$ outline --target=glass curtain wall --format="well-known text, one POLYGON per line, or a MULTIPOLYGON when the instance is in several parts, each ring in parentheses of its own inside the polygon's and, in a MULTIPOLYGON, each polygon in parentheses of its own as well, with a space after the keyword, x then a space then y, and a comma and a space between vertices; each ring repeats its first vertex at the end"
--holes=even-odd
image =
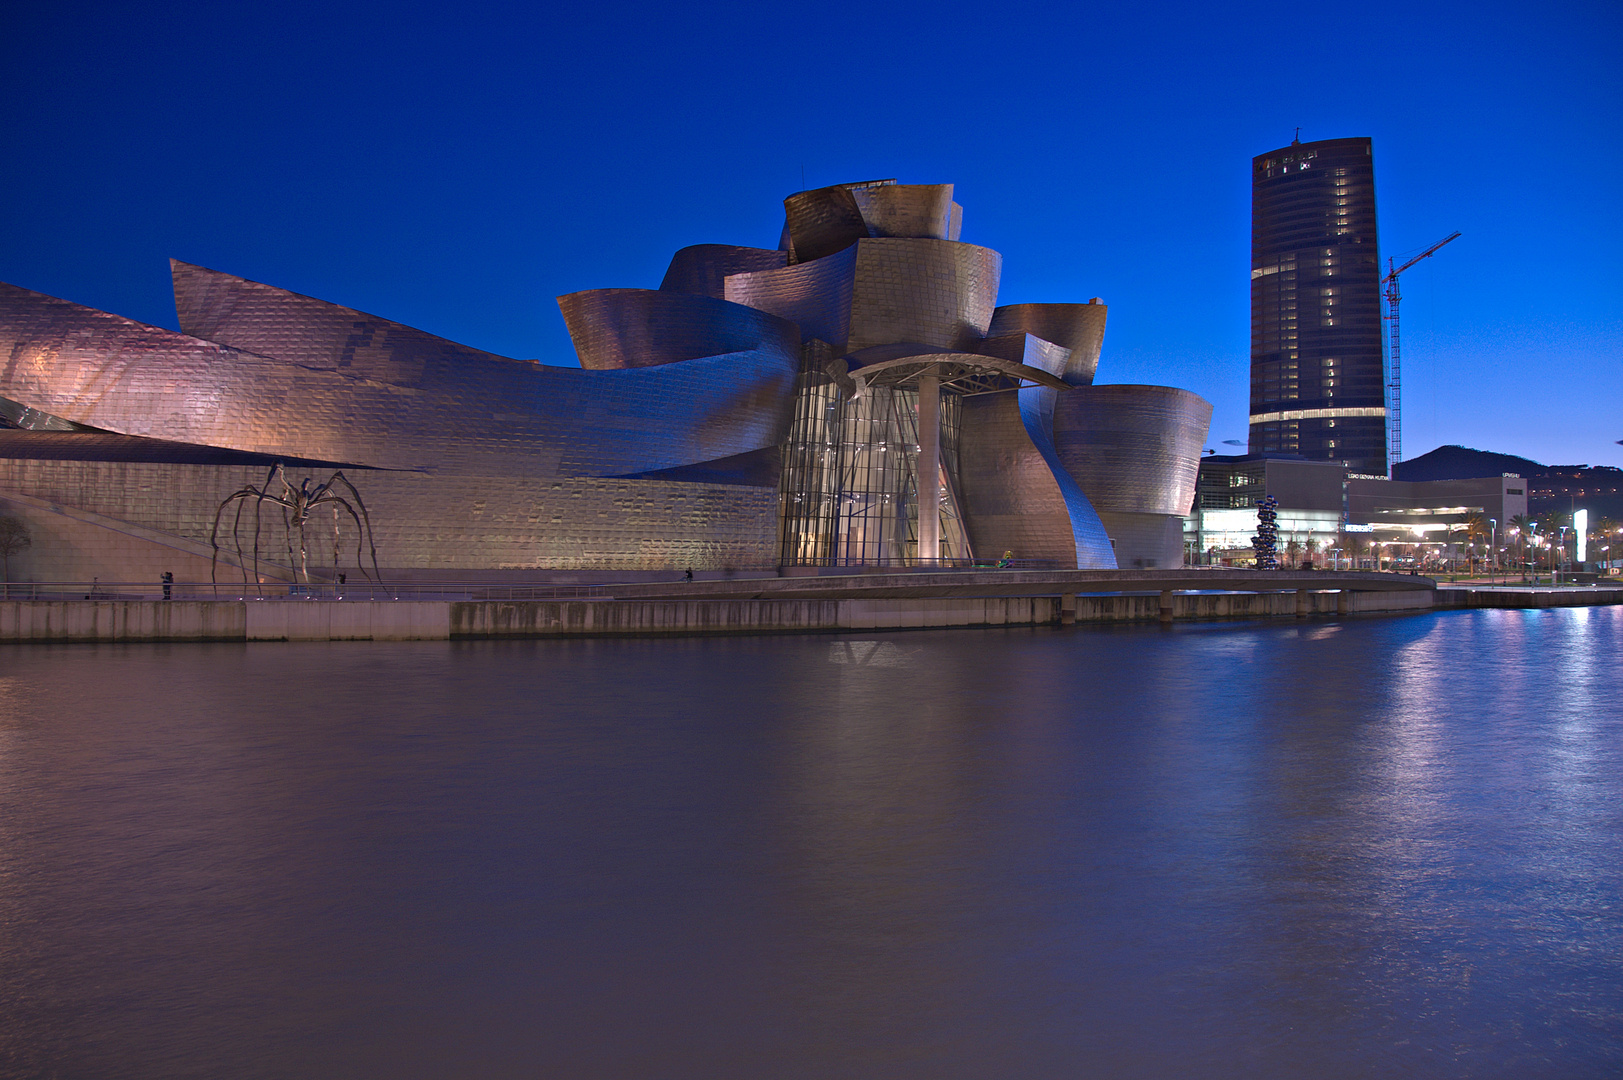
MULTIPOLYGON (((782 491, 783 564, 793 566, 893 566, 917 564, 918 500, 915 471, 918 454, 918 397, 917 390, 872 386, 859 398, 848 398, 820 367, 809 362, 802 369, 793 425, 785 451, 782 491)), ((944 392, 940 412, 941 460, 941 559, 951 563, 972 559, 962 518, 957 471, 960 398, 944 392)))
POLYGON ((844 396, 822 365, 832 359, 832 350, 816 341, 807 343, 798 380, 793 422, 784 450, 780 502, 780 520, 782 524, 782 564, 788 566, 813 566, 834 565, 834 539, 838 531, 841 436, 844 396))

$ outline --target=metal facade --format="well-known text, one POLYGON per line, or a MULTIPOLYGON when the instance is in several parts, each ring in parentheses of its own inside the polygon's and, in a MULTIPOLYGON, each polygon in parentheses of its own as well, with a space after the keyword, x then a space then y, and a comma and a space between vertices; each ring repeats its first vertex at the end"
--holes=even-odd
POLYGON ((710 244, 702 244, 680 249, 673 257, 660 286, 661 290, 687 293, 726 300, 725 281, 729 275, 781 268, 787 264, 788 252, 781 250, 710 244))
POLYGON ((1194 498, 1200 458, 1213 407, 1193 392, 1167 387, 1117 384, 1081 387, 1056 396, 1053 427, 1056 450, 1064 466, 1100 510, 1182 516, 1188 513, 1194 498))
POLYGON ((864 239, 858 242, 848 350, 857 351, 870 346, 900 342, 917 342, 953 351, 974 352, 974 346, 987 335, 998 291, 1002 259, 996 251, 972 245, 932 239, 891 238, 864 239))
POLYGON ((968 397, 963 402, 960 443, 960 464, 965 510, 973 550, 994 558, 1008 550, 1019 557, 1066 565, 1076 562, 1077 544, 1066 499, 1052 470, 1027 431, 1016 390, 968 397))
MULTIPOLYGON (((1122 505, 1114 512, 1131 558, 1161 562, 1164 506, 1191 493, 1211 407, 1190 393, 1141 387, 1093 388, 1107 312, 1103 303, 996 305, 1002 258, 991 250, 956 242, 959 212, 949 189, 876 182, 799 193, 786 200, 786 232, 792 266, 728 277, 726 297, 797 321, 806 337, 829 347, 802 369, 796 417, 786 451, 783 493, 784 562, 791 565, 891 561, 917 536, 909 477, 918 475, 914 404, 922 376, 956 408, 957 452, 942 460, 942 536, 962 530, 962 548, 984 562, 1004 554, 1089 568, 1116 567, 1118 549, 1092 499, 1094 486, 1122 505), (1123 496, 1141 482, 1156 491, 1123 496)), ((1181 552, 1181 518, 1170 530, 1181 552)))
POLYGON ((583 369, 608 370, 656 366, 728 353, 738 353, 766 347, 791 356, 799 353, 799 331, 792 323, 751 307, 703 296, 664 290, 602 289, 564 295, 557 299, 583 369))
POLYGON ((783 268, 730 275, 725 281, 725 299, 765 311, 796 323, 805 337, 825 341, 841 352, 845 351, 850 332, 851 306, 855 280, 856 250, 853 246, 823 258, 783 268))
POLYGON ((272 454, 450 474, 610 476, 697 463, 776 445, 787 431, 798 355, 792 326, 758 348, 635 370, 591 372, 510 361, 446 356, 436 361, 438 370, 412 374, 416 386, 309 367, 202 341, 10 286, 0 286, 0 347, 12 357, 3 393, 56 416, 103 430, 272 454))
POLYGON ((1062 347, 1069 353, 1062 377, 1071 385, 1088 385, 1092 383, 1099 363, 1108 310, 1106 305, 1092 302, 1084 304, 1022 304, 1001 306, 995 310, 989 331, 992 336, 1022 332, 1062 347))
POLYGON ((953 218, 953 185, 909 185, 888 184, 853 189, 852 193, 869 237, 931 238, 943 240, 956 239, 949 235, 953 218))
POLYGON ((1349 138, 1294 144, 1256 157, 1252 169, 1251 372, 1249 453, 1294 452, 1312 460, 1335 461, 1360 472, 1385 475, 1387 462, 1377 226, 1371 139, 1349 138))
MULTIPOLYGON (((182 335, 11 286, 0 286, 0 426, 33 428, 0 440, 0 499, 72 518, 73 539, 140 533, 150 562, 153 542, 197 555, 222 499, 278 463, 317 482, 342 467, 366 497, 382 565, 393 575, 447 575, 546 568, 623 570, 913 563, 923 536, 945 560, 1023 558, 1093 568, 1148 558, 1163 517, 1186 511, 1211 407, 1190 393, 1165 388, 1093 386, 1107 310, 1101 303, 996 306, 1002 256, 958 239, 963 214, 949 186, 874 181, 790 195, 779 250, 700 244, 675 253, 660 289, 597 289, 558 298, 582 368, 553 367, 476 350, 388 319, 186 263, 171 264, 182 335), (919 520, 919 507, 939 504, 939 521, 919 520), (938 461, 921 461, 920 445, 937 447, 938 461)), ((104 566, 93 553, 74 565, 104 566)))

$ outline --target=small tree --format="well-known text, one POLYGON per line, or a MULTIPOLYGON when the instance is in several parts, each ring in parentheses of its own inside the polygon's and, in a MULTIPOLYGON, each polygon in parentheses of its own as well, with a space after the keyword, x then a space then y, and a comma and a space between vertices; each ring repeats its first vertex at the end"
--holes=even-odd
POLYGON ((1344 533, 1341 538, 1343 549, 1347 552, 1351 562, 1352 569, 1356 570, 1361 569, 1362 560, 1368 548, 1368 541, 1365 534, 1359 533, 1344 533))
POLYGON ((1607 517, 1602 517, 1594 523, 1589 544, 1591 551, 1599 553, 1595 561, 1609 564, 1615 558, 1614 551, 1623 540, 1623 534, 1617 522, 1607 517))
POLYGON ((0 565, 3 565, 3 572, 0 572, 0 580, 9 582, 9 558, 31 547, 32 539, 27 525, 19 519, 8 517, 0 517, 0 565))
POLYGON ((1509 525, 1515 533, 1519 557, 1524 573, 1527 566, 1530 537, 1534 526, 1534 521, 1532 517, 1525 514, 1510 517, 1509 525))

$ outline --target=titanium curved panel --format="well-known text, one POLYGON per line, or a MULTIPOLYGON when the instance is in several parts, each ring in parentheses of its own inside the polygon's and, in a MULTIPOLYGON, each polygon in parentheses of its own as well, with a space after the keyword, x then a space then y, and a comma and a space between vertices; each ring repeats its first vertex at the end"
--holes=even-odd
POLYGON ((584 370, 612 370, 649 367, 751 349, 769 339, 798 352, 798 332, 778 318, 748 306, 686 293, 638 289, 599 289, 564 295, 557 300, 584 370))
POLYGON ((1033 443, 1022 418, 1016 391, 965 397, 961 404, 959 446, 959 478, 963 496, 965 523, 973 550, 984 558, 995 558, 1010 550, 1017 558, 1053 560, 1067 567, 1076 561, 1076 542, 1066 501, 1050 468, 1033 443))
POLYGON ((725 283, 725 298, 728 302, 745 305, 797 323, 806 338, 815 338, 831 344, 837 352, 844 352, 848 340, 857 250, 850 248, 823 258, 778 269, 729 275, 725 283))
POLYGON ((851 192, 869 236, 876 237, 951 239, 953 185, 888 185, 856 189, 851 192))
POLYGON ((781 443, 791 417, 799 354, 796 328, 777 319, 760 323, 772 332, 753 348, 650 368, 595 372, 501 360, 462 359, 447 367, 452 376, 407 386, 294 364, 181 335, 9 285, 0 285, 0 354, 11 358, 0 378, 0 395, 71 421, 115 432, 270 454, 457 475, 514 476, 608 476, 670 468, 729 457, 781 443))
POLYGON ((1071 354, 1069 349, 1028 333, 1015 333, 988 337, 977 346, 977 352, 999 357, 1042 370, 1063 380, 1071 354))
POLYGON ((1180 567, 1184 561, 1183 516, 1100 511, 1099 515, 1114 544, 1114 549, 1119 566, 1125 569, 1139 569, 1161 567, 1180 567))
POLYGON ((1194 497, 1199 461, 1212 414, 1212 405, 1192 392, 1168 387, 1130 385, 1080 386, 1059 395, 1054 411, 1053 434, 1060 461, 1101 512, 1176 515, 1188 514, 1194 497))
POLYGON ((419 385, 434 372, 469 360, 518 364, 528 363, 464 346, 405 325, 342 306, 247 279, 172 259, 171 269, 180 326, 183 334, 316 369, 331 370, 402 385, 419 385))
POLYGON ((853 352, 876 345, 900 342, 919 342, 950 351, 971 352, 986 335, 993 315, 1001 271, 1002 255, 985 247, 930 239, 872 238, 858 241, 847 350, 853 352))
POLYGON ((993 336, 1019 332, 1027 333, 1070 350, 1071 354, 1063 379, 1074 386, 1092 384, 1098 365, 1109 306, 1101 304, 1017 304, 998 307, 993 315, 988 333, 993 336))
POLYGON ((784 200, 787 227, 796 261, 812 261, 837 253, 869 234, 860 209, 852 191, 842 185, 794 193, 784 200))
POLYGON ((1064 499, 1073 532, 1078 569, 1117 569, 1118 563, 1110 539, 1092 503, 1062 463, 1054 441, 1054 421, 1057 400, 1076 391, 1059 391, 1046 387, 1023 387, 1017 391, 1022 419, 1032 442, 1049 468, 1064 499))
POLYGON ((788 263, 787 251, 715 244, 702 244, 682 248, 674 254, 660 287, 660 291, 671 291, 726 300, 725 279, 729 275, 783 268, 788 263))

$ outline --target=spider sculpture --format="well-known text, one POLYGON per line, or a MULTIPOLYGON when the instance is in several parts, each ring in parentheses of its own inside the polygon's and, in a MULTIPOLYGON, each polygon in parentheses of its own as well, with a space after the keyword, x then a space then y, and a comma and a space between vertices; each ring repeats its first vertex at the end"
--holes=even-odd
POLYGON ((358 491, 341 472, 335 472, 326 482, 312 486, 311 478, 306 478, 296 487, 291 483, 283 466, 279 462, 271 468, 263 487, 246 486, 228 496, 217 509, 211 539, 214 554, 211 566, 211 580, 215 580, 220 546, 218 536, 222 514, 233 502, 237 503, 232 530, 239 565, 244 572, 244 583, 248 584, 248 569, 240 536, 243 514, 249 503, 253 502, 253 577, 258 580, 262 508, 267 502, 281 508, 290 564, 296 568, 297 580, 309 583, 305 529, 314 511, 323 506, 331 507, 332 516, 334 568, 338 565, 340 546, 340 511, 347 513, 357 528, 356 563, 361 572, 374 580, 381 581, 369 518, 358 491), (363 541, 370 550, 373 571, 368 575, 361 557, 363 541), (294 562, 294 533, 298 538, 297 563, 294 562))

